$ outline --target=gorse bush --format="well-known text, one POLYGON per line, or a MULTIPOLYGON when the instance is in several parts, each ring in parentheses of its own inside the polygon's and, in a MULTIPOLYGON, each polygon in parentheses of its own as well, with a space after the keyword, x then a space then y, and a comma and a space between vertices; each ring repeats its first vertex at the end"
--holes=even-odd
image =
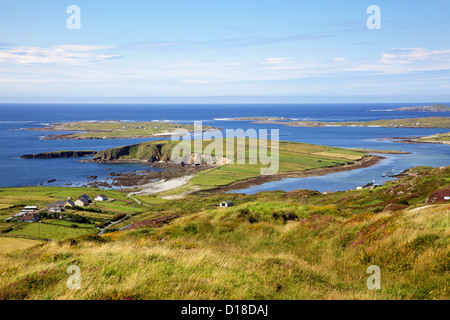
POLYGON ((52 270, 46 270, 36 273, 34 273, 19 280, 11 283, 7 285, 0 289, 0 300, 22 300, 28 297, 32 293, 37 290, 46 288, 53 285, 60 280, 58 276, 57 278, 56 272, 52 270))

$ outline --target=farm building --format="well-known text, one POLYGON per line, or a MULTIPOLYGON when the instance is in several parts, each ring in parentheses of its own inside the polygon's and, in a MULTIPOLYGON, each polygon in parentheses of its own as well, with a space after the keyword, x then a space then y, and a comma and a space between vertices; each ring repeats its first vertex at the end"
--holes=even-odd
POLYGON ((108 200, 107 196, 106 196, 102 194, 98 195, 97 198, 96 196, 94 200, 97 201, 104 201, 108 200))
POLYGON ((82 198, 86 200, 88 204, 89 203, 92 201, 90 197, 85 194, 81 195, 78 199, 81 199, 82 198))
POLYGON ((223 201, 220 203, 220 207, 224 208, 233 206, 233 202, 228 200, 229 201, 223 201))
POLYGON ((39 221, 39 213, 30 212, 28 213, 22 217, 19 218, 18 221, 23 222, 35 222, 39 221))
POLYGON ((76 204, 73 201, 69 200, 61 200, 63 201, 58 201, 54 203, 50 204, 47 204, 46 207, 48 212, 61 212, 65 211, 65 208, 68 207, 72 207, 76 204))
POLYGON ((81 197, 79 198, 74 202, 76 206, 82 207, 83 206, 87 206, 89 202, 84 198, 81 197))

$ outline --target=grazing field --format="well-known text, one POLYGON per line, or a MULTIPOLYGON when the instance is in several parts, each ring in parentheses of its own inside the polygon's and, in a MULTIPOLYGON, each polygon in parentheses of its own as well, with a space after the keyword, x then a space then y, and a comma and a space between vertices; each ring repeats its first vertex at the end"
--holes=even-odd
POLYGON ((14 252, 26 249, 42 243, 42 241, 27 239, 11 237, 0 237, 0 255, 3 254, 14 252))
MULTIPOLYGON (((21 226, 14 230, 8 234, 19 236, 32 237, 35 239, 45 239, 60 240, 81 235, 86 234, 98 233, 97 229, 91 225, 91 227, 76 228, 59 224, 39 223, 31 223, 23 222, 21 226)), ((1 243, 1 237, 0 240, 1 243)))
MULTIPOLYGON (((340 166, 346 164, 350 164, 367 156, 367 154, 357 151, 347 149, 300 143, 280 141, 278 150, 279 156, 279 162, 278 173, 290 173, 327 167, 340 166)), ((270 165, 264 165, 259 162, 256 164, 244 164, 239 164, 236 162, 215 168, 200 172, 194 178, 190 180, 190 185, 194 186, 198 186, 204 189, 214 187, 227 185, 237 181, 261 176, 261 170, 270 167, 270 165)), ((269 155, 271 155, 272 149, 269 141, 268 145, 269 155)), ((250 142, 246 140, 246 151, 250 142)), ((248 151, 245 155, 246 159, 249 159, 248 151)), ((259 151, 257 155, 259 158, 259 151)))

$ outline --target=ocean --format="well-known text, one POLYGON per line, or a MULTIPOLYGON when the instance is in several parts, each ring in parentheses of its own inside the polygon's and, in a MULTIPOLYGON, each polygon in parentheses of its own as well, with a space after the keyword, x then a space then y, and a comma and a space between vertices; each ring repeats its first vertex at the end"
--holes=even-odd
POLYGON ((350 189, 374 180, 378 183, 382 183, 390 178, 382 177, 383 172, 390 171, 399 172, 410 167, 422 165, 438 167, 450 165, 450 145, 430 144, 404 144, 380 139, 388 137, 420 136, 448 132, 448 129, 349 127, 318 127, 306 128, 290 127, 274 124, 256 124, 245 121, 236 121, 230 119, 241 117, 283 117, 301 120, 332 121, 366 121, 370 120, 438 116, 449 116, 449 112, 396 112, 391 109, 408 106, 428 105, 433 103, 367 104, 237 104, 161 105, 110 104, 0 104, 0 187, 15 187, 40 185, 49 186, 87 186, 89 176, 98 176, 98 180, 106 179, 108 172, 122 172, 152 169, 147 164, 111 164, 83 163, 78 159, 20 159, 20 155, 63 150, 99 150, 157 139, 156 138, 140 139, 61 140, 41 140, 42 136, 55 132, 29 131, 23 129, 41 127, 57 122, 101 120, 146 121, 166 121, 182 123, 192 123, 196 121, 223 129, 279 129, 280 140, 302 142, 339 147, 377 149, 406 151, 412 153, 401 155, 382 155, 387 158, 373 167, 337 173, 319 177, 299 178, 292 178, 272 182, 238 191, 246 193, 274 190, 312 189, 320 191, 334 191, 350 189))

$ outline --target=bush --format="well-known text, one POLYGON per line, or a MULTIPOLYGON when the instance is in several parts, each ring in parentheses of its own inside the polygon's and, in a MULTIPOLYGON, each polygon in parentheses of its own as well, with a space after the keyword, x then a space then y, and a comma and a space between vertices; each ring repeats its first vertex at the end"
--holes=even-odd
POLYGON ((422 235, 417 237, 417 238, 412 241, 408 243, 408 247, 414 250, 418 250, 424 248, 433 246, 435 241, 440 238, 438 237, 440 236, 433 234, 425 234, 427 235, 422 235))
POLYGON ((3 233, 7 233, 14 230, 13 229, 12 227, 7 227, 9 228, 2 229, 0 232, 3 233))
POLYGON ((409 205, 409 202, 405 199, 403 199, 396 202, 398 204, 409 205))
POLYGON ((289 222, 287 221, 298 220, 298 216, 296 214, 289 211, 287 212, 273 212, 272 217, 276 220, 282 219, 284 223, 285 223, 289 222))
POLYGON ((127 216, 125 213, 121 213, 123 214, 119 214, 113 217, 114 218, 110 221, 114 222, 124 218, 127 216))
POLYGON ((76 237, 69 238, 65 240, 60 241, 61 244, 67 243, 71 245, 76 245, 83 242, 89 242, 104 243, 109 241, 104 238, 96 234, 85 234, 87 235, 83 235, 76 237))
POLYGON ((79 226, 76 224, 71 224, 70 227, 74 228, 78 228, 79 226))
POLYGON ((22 300, 28 297, 31 292, 44 288, 46 288, 53 285, 59 281, 59 279, 56 274, 53 270, 45 270, 38 273, 34 273, 19 280, 4 286, 0 290, 0 300, 22 300))

